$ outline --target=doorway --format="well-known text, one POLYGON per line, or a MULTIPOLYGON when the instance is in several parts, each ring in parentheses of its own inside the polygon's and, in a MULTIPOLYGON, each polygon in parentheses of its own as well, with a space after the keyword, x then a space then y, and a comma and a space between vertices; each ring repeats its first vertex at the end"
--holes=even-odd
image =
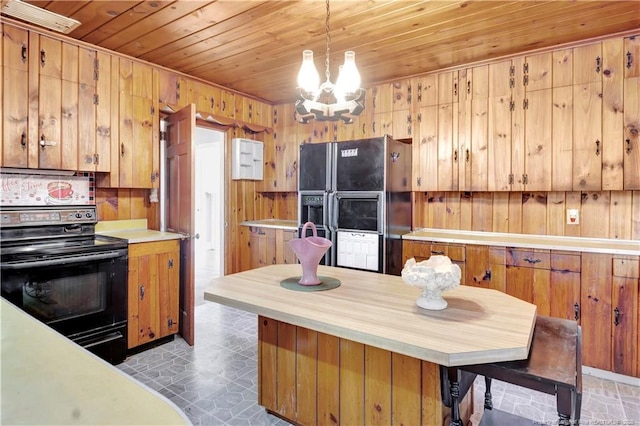
POLYGON ((194 155, 195 171, 195 225, 196 233, 200 236, 195 241, 195 307, 205 303, 203 293, 211 279, 224 274, 224 163, 225 133, 221 131, 203 127, 195 127, 195 151, 194 155))

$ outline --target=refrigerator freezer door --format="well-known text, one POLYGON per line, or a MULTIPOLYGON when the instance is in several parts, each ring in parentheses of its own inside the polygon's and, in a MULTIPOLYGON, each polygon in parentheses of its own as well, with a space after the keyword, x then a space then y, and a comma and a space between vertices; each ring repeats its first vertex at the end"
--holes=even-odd
POLYGON ((385 137, 354 141, 334 143, 334 154, 335 168, 333 172, 333 178, 335 182, 334 191, 385 191, 385 185, 384 173, 385 163, 385 137))

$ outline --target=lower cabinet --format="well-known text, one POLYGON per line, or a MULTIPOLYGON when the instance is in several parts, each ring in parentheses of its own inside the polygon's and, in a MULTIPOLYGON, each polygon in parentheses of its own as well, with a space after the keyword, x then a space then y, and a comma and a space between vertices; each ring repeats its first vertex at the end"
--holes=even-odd
POLYGON ((251 226, 249 229, 249 243, 251 260, 250 263, 250 269, 256 268, 273 264, 293 264, 297 263, 297 257, 287 243, 291 239, 297 238, 297 230, 281 229, 251 226))
POLYGON ((178 332, 179 308, 180 249, 179 240, 162 241, 129 244, 128 279, 128 349, 132 348, 178 332))
POLYGON ((463 269, 462 284, 498 290, 537 305, 537 314, 578 321, 582 328, 582 355, 583 365, 630 376, 640 377, 640 331, 640 257, 621 255, 491 246, 437 243, 425 241, 403 240, 403 261, 413 257, 418 261, 427 259, 433 254, 446 254, 463 269))

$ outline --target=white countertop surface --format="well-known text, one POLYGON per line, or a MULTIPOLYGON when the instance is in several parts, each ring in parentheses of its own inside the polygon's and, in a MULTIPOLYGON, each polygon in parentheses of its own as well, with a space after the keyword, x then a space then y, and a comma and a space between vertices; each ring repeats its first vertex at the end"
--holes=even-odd
POLYGON ((298 225, 296 220, 269 219, 264 219, 262 220, 254 220, 244 221, 239 224, 243 226, 269 228, 289 230, 298 230, 298 225))
POLYGON ((486 232, 441 229, 425 228, 403 235, 404 240, 428 241, 495 246, 517 247, 586 252, 618 254, 625 255, 640 255, 640 240, 625 240, 556 236, 486 232))
POLYGON ((4 299, 0 299, 1 335, 2 386, 0 424, 9 425, 176 425, 192 424, 183 412, 172 402, 162 395, 130 377, 115 367, 82 348, 55 331, 19 309, 4 299))

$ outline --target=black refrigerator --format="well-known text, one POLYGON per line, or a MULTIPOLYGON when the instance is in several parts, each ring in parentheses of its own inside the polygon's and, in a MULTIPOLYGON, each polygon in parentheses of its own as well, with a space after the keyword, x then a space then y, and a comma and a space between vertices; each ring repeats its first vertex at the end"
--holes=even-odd
MULTIPOLYGON (((331 240, 333 245, 322 260, 323 264, 399 275, 402 268, 402 235, 411 231, 412 206, 411 197, 411 145, 394 139, 388 136, 341 142, 306 144, 300 145, 298 184, 298 213, 299 235, 304 224, 309 221, 315 224, 318 235, 331 240)), ((307 228, 307 237, 312 232, 307 228)))

